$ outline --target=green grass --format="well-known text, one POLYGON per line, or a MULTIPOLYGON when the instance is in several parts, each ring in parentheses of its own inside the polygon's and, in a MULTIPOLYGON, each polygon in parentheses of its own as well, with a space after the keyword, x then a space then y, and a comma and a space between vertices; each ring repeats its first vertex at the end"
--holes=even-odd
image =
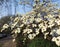
MULTIPOLYGON (((36 37, 36 38, 30 41, 28 42, 30 43, 26 43, 27 45, 27 47, 54 47, 58 47, 55 43, 44 39, 45 38, 39 37, 41 38, 36 37)), ((22 39, 20 36, 17 40, 17 47, 20 47, 21 42, 20 44, 20 42, 22 39), (19 45, 18 46, 18 44, 19 44, 19 45)), ((25 45, 21 47, 26 47, 25 45)))
POLYGON ((36 38, 33 40, 32 41, 29 45, 28 43, 28 47, 59 47, 53 42, 49 41, 42 38, 36 38))

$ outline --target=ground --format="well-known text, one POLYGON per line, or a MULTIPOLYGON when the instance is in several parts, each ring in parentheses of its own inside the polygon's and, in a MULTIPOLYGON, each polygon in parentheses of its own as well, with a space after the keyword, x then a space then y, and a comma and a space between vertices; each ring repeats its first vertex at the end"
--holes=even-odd
POLYGON ((1 46, 0 47, 16 47, 16 42, 11 41, 14 39, 10 36, 7 37, 2 39, 0 39, 0 45, 3 45, 1 46))

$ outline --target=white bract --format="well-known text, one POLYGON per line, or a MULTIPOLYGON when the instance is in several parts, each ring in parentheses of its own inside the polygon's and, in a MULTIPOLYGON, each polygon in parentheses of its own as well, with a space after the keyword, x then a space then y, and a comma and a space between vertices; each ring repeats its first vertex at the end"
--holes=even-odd
POLYGON ((49 32, 45 33, 44 34, 44 39, 48 38, 45 36, 49 34, 49 32))
POLYGON ((39 33, 39 29, 36 29, 35 31, 37 36, 39 33))
POLYGON ((60 24, 60 19, 56 19, 55 21, 59 26, 60 24))
POLYGON ((37 26, 40 28, 44 27, 43 26, 43 23, 41 23, 37 26))
POLYGON ((15 42, 15 39, 13 39, 13 42, 15 42))
POLYGON ((16 26, 17 22, 16 22, 11 25, 11 29, 12 29, 16 26))
POLYGON ((15 29, 11 32, 13 33, 17 34, 15 33, 20 33, 20 31, 21 33, 20 28, 16 28, 18 29, 15 29))
POLYGON ((59 28, 56 32, 59 36, 60 34, 60 30, 59 28))
POLYGON ((39 21, 40 23, 42 19, 40 18, 35 18, 35 20, 38 24, 39 21))
POLYGON ((48 27, 50 27, 50 28, 56 24, 53 23, 51 24, 49 24, 48 27))
POLYGON ((27 33, 28 34, 32 32, 32 30, 30 29, 25 29, 24 28, 23 33, 27 33))
POLYGON ((32 34, 35 38, 36 34, 35 33, 32 34))
POLYGON ((33 34, 29 34, 28 37, 30 40, 34 39, 34 35, 33 34))
POLYGON ((24 25, 25 24, 21 24, 20 27, 23 27, 24 25))
POLYGON ((52 41, 56 41, 56 37, 54 37, 53 36, 52 41))
POLYGON ((8 24, 4 24, 3 27, 4 29, 9 27, 9 25, 8 24))
POLYGON ((37 27, 37 25, 36 24, 32 24, 32 27, 37 27))
POLYGON ((54 16, 49 14, 48 16, 49 18, 53 18, 54 16))
POLYGON ((46 27, 44 25, 42 28, 42 33, 46 31, 46 27))
POLYGON ((14 20, 14 22, 17 22, 19 19, 19 17, 16 17, 14 20))

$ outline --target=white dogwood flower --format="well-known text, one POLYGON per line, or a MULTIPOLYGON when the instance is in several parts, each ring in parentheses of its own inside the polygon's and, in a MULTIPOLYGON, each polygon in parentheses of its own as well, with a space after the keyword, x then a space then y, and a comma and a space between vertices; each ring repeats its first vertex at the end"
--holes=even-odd
POLYGON ((18 32, 16 33, 20 33, 21 32, 20 28, 17 28, 17 30, 18 32))
POLYGON ((50 19, 48 25, 49 23, 48 27, 50 27, 50 28, 55 25, 54 20, 50 19))
POLYGON ((22 21, 24 24, 27 24, 27 20, 26 19, 22 21))
POLYGON ((16 17, 14 20, 14 22, 17 22, 19 19, 19 17, 16 17))
POLYGON ((39 12, 37 16, 40 17, 41 17, 41 14, 39 12))
POLYGON ((30 29, 29 28, 27 34, 31 33, 33 31, 30 29))
POLYGON ((36 34, 35 33, 32 34, 35 38, 36 34))
POLYGON ((33 23, 34 19, 35 18, 30 18, 27 20, 27 24, 32 23, 33 23))
POLYGON ((56 37, 53 37, 52 40, 53 41, 55 42, 57 46, 60 46, 60 36, 56 37))
POLYGON ((60 19, 56 19, 55 21, 59 26, 60 24, 60 19))
POLYGON ((60 36, 57 37, 55 43, 56 41, 57 46, 60 46, 60 36))
POLYGON ((23 16, 22 15, 21 20, 24 20, 25 18, 25 16, 23 16))
POLYGON ((4 24, 3 27, 4 29, 9 27, 9 25, 8 24, 4 24))
POLYGON ((60 35, 60 29, 57 29, 56 33, 59 35, 60 35))
POLYGON ((44 27, 43 26, 43 23, 41 23, 37 26, 40 28, 44 27))
POLYGON ((54 37, 53 36, 52 41, 56 41, 56 37, 54 37))
POLYGON ((24 28, 23 33, 27 33, 28 31, 29 30, 25 29, 24 28))
POLYGON ((23 27, 24 25, 25 24, 21 24, 20 27, 23 27))
POLYGON ((11 25, 11 29, 13 29, 16 25, 18 22, 16 22, 11 25))
POLYGON ((15 42, 15 39, 11 40, 14 42, 15 42))
POLYGON ((35 30, 37 36, 39 33, 39 29, 35 29, 36 31, 35 30))
POLYGON ((51 24, 49 24, 48 27, 50 27, 50 28, 56 24, 53 23, 51 24))
POLYGON ((44 25, 42 28, 42 33, 46 31, 46 27, 44 25))
POLYGON ((60 36, 58 36, 55 41, 56 45, 59 46, 60 46, 60 36))
POLYGON ((32 27, 37 27, 37 25, 36 24, 32 24, 32 27))
POLYGON ((44 33, 44 39, 46 39, 46 35, 50 33, 48 32, 46 33, 44 33))
POLYGON ((40 18, 35 18, 35 20, 38 24, 39 21, 40 23, 42 19, 40 18))
POLYGON ((50 19, 48 24, 50 24, 54 23, 54 20, 52 19, 50 19))
POLYGON ((20 31, 21 33, 20 28, 16 28, 18 29, 15 29, 11 32, 14 32, 16 35, 16 33, 20 33, 20 31))
POLYGON ((6 29, 4 28, 0 30, 2 31, 1 32, 6 29))
POLYGON ((34 36, 31 34, 29 34, 28 37, 30 40, 34 39, 34 36))
POLYGON ((32 29, 25 29, 24 28, 23 33, 27 33, 28 34, 32 32, 32 29))
POLYGON ((57 31, 54 29, 52 31, 51 29, 50 35, 51 35, 55 32, 57 31))
POLYGON ((50 14, 48 16, 49 18, 53 18, 54 16, 50 14))

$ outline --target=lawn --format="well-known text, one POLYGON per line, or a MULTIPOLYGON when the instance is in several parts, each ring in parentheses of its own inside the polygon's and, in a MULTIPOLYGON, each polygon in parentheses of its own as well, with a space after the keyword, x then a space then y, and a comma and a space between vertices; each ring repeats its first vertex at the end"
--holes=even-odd
POLYGON ((27 45, 30 47, 59 47, 53 42, 49 41, 42 38, 36 38, 33 40, 32 41, 30 44, 27 45))

